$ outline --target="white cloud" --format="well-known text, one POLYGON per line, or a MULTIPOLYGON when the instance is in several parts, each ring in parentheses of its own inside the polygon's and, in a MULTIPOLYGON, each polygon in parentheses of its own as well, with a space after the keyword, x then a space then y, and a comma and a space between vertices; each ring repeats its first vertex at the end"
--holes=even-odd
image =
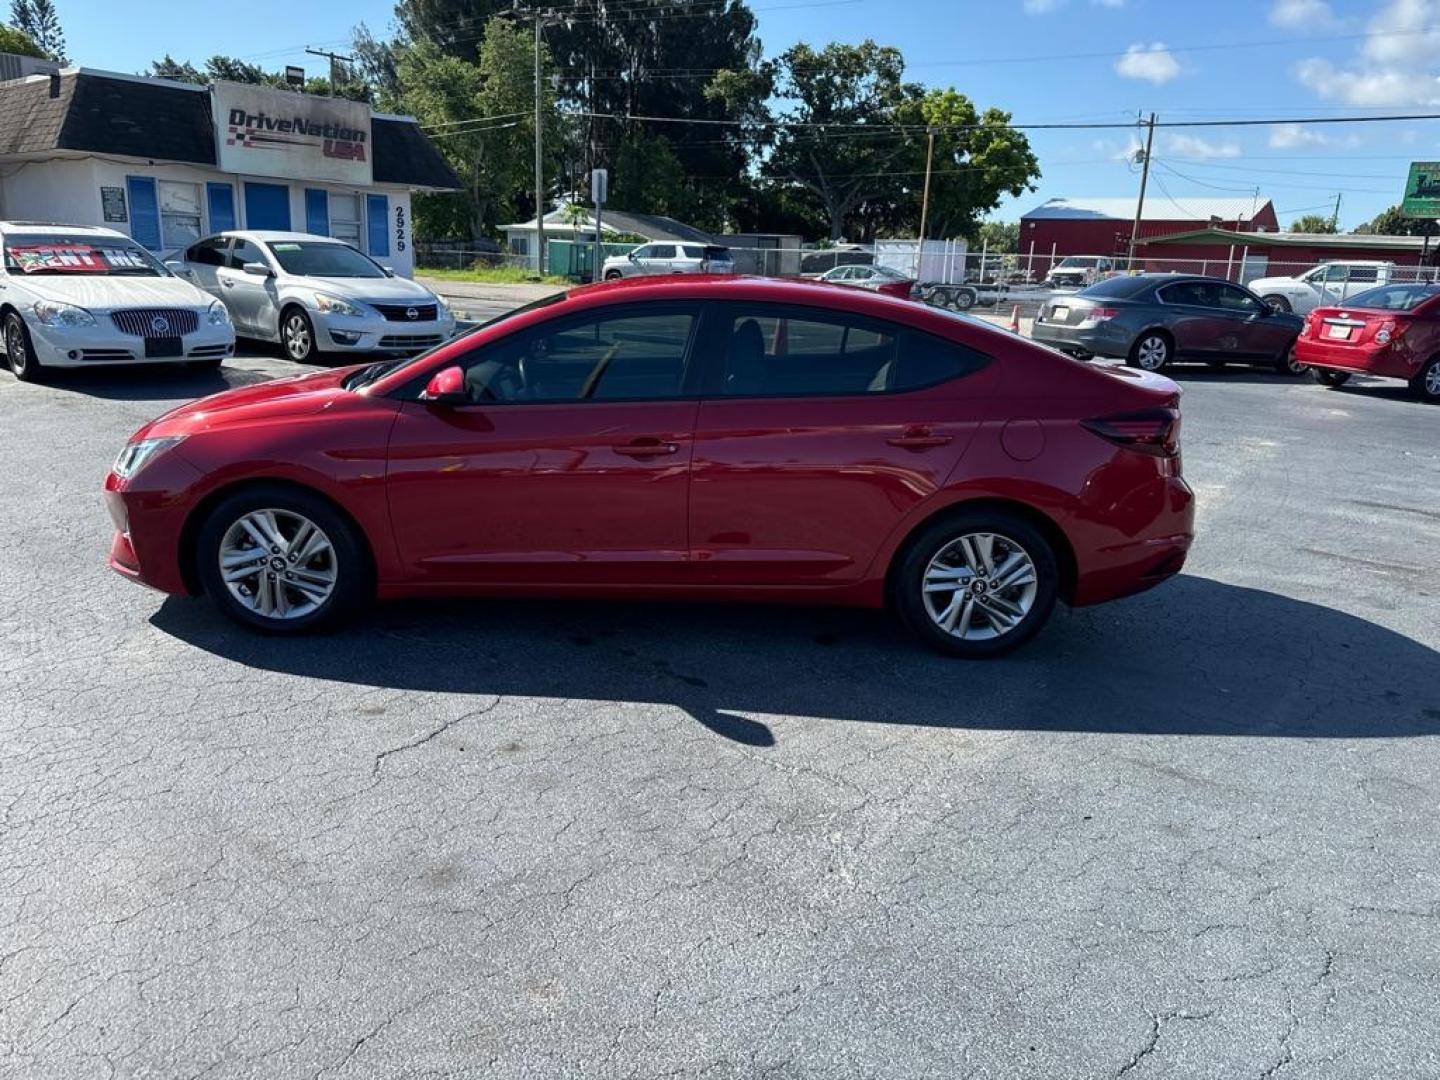
POLYGON ((1311 58, 1297 63, 1294 73, 1299 82, 1323 99, 1340 101, 1350 105, 1375 107, 1430 106, 1440 105, 1440 77, 1433 72, 1377 68, 1342 69, 1324 58, 1311 58))
POLYGON ((1093 140, 1090 145, 1092 151, 1114 161, 1125 162, 1133 161, 1137 153, 1142 150, 1143 145, 1136 136, 1131 135, 1126 144, 1122 145, 1114 140, 1106 138, 1093 140))
POLYGON ((1296 123, 1283 123, 1271 126, 1268 141, 1269 147, 1279 149, 1290 149, 1304 147, 1323 147, 1352 148, 1358 146, 1362 141, 1360 136, 1353 132, 1337 135, 1329 131, 1296 123))
POLYGON ((1440 0, 1388 0, 1368 23, 1362 45, 1349 64, 1338 64, 1326 58, 1313 57, 1300 61, 1293 69, 1294 78, 1321 98, 1364 107, 1440 106, 1440 0))
POLYGON ((1022 9, 1026 15, 1043 15, 1051 13, 1059 9, 1064 4, 1065 0, 1023 0, 1022 9))
POLYGON ((1241 147, 1235 142, 1213 143, 1197 136, 1173 133, 1165 133, 1164 145, 1167 152, 1182 157, 1198 159, 1235 158, 1241 156, 1241 147))
POLYGON ((1311 30, 1331 28, 1337 25, 1338 21, 1326 0, 1274 0, 1269 16, 1271 24, 1285 29, 1298 30, 1311 30))
POLYGON ((1159 86, 1176 78, 1181 74, 1181 66, 1164 44, 1156 42, 1148 47, 1142 43, 1130 46, 1115 65, 1116 72, 1123 77, 1149 81, 1159 86))
POLYGON ((1370 36, 1366 37, 1362 50, 1363 60, 1379 67, 1393 65, 1413 69, 1425 69, 1433 65, 1440 50, 1440 0, 1393 0, 1376 14, 1367 27, 1370 36))

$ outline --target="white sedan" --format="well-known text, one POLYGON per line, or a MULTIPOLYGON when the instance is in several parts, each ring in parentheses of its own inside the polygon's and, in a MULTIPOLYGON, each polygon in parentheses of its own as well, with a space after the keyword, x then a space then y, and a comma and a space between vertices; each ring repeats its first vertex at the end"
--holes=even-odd
POLYGON ((234 351, 235 333, 225 307, 188 282, 176 277, 134 241, 115 230, 75 226, 28 225, 0 222, 0 296, 5 354, 12 372, 24 382, 42 378, 46 369, 141 363, 189 364, 216 367, 234 351))

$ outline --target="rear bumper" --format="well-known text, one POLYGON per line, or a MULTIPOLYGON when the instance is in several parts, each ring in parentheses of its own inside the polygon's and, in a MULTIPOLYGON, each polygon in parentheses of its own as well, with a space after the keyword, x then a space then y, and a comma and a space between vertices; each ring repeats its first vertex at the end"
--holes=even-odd
POLYGON ((1096 355, 1122 357, 1128 354, 1131 343, 1131 335, 1120 327, 1111 325, 1108 321, 1092 327, 1075 327, 1036 320, 1032 327, 1031 336, 1033 340, 1067 352, 1083 352, 1096 355))
POLYGON ((1328 343, 1321 340, 1301 337, 1295 344, 1296 359, 1312 367, 1353 373, 1408 380, 1418 372, 1422 364, 1420 359, 1390 346, 1374 347, 1369 348, 1328 343))
POLYGON ((1136 534, 1122 537, 1082 554, 1078 553, 1077 581, 1071 604, 1076 607, 1104 602, 1147 590, 1171 578, 1182 569, 1194 538, 1194 493, 1181 476, 1158 478, 1155 483, 1135 492, 1124 511, 1127 515, 1145 506, 1148 524, 1136 534))

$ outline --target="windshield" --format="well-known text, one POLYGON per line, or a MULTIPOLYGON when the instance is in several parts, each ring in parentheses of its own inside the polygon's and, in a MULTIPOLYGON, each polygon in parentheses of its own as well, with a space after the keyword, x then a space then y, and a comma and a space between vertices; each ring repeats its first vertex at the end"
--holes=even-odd
POLYGON ((28 275, 134 276, 158 277, 172 276, 157 259, 138 245, 121 238, 31 234, 9 234, 4 239, 4 264, 7 272, 28 275))
POLYGON ((382 278, 386 276, 383 268, 353 248, 337 243, 298 241, 270 242, 269 247, 285 272, 299 276, 359 278, 382 278))
POLYGON ((910 280, 906 275, 889 267, 881 266, 875 266, 873 269, 877 275, 892 280, 910 280))
MULTIPOLYGON (((370 385, 382 377, 424 361, 438 349, 446 347, 457 338, 452 338, 413 357, 403 357, 376 362, 348 377, 344 384, 346 389, 356 391, 370 385)), ((558 292, 503 313, 466 330, 456 337, 466 337, 526 313, 561 302, 568 296, 568 292, 558 292)))
POLYGON ((1432 298, 1440 294, 1440 286, 1432 284, 1409 284, 1384 286, 1364 291, 1344 302, 1344 306, 1379 310, 1410 311, 1432 298))
POLYGON ((1058 268, 1093 268, 1099 265, 1100 259, 1096 257, 1067 257, 1060 263, 1058 268))

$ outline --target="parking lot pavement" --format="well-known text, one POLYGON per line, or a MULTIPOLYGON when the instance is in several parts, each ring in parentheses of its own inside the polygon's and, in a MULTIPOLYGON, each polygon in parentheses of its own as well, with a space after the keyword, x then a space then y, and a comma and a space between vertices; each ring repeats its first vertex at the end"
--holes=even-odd
POLYGON ((97 489, 114 452, 140 422, 188 397, 294 368, 265 355, 238 360, 217 376, 93 373, 38 387, 0 375, 7 467, 0 471, 0 974, 0 1074, 21 1077, 759 1077, 1439 1076, 1440 744, 1440 412, 1372 382, 1337 392, 1264 374, 1185 374, 1185 467, 1199 494, 1199 538, 1185 575, 1144 597, 1060 616, 1029 648, 1002 662, 964 663, 930 656, 869 612, 533 602, 395 603, 334 636, 295 640, 254 637, 222 621, 202 601, 168 600, 114 577, 101 565, 110 530, 97 489))

